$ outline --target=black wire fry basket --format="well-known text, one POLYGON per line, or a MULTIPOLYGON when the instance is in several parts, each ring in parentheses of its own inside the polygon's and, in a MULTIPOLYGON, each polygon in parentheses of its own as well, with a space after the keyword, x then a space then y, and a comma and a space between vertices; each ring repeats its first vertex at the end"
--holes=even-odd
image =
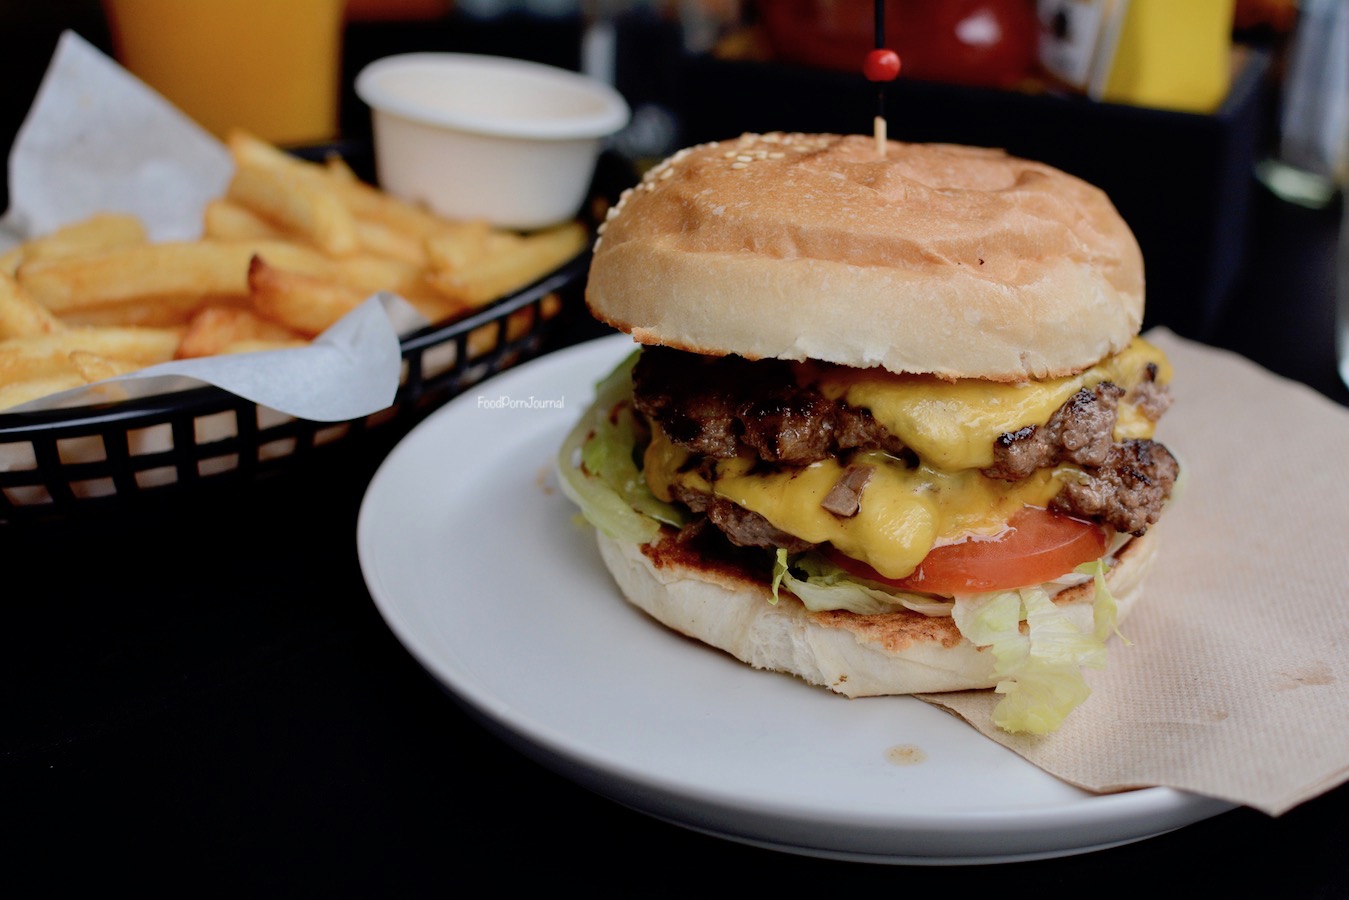
MULTIPOLYGON (((286 415, 213 386, 69 409, 0 413, 0 524, 68 518, 75 514, 114 509, 143 498, 160 497, 206 485, 281 473, 365 439, 395 439, 448 400, 497 373, 541 354, 550 340, 585 316, 583 294, 592 254, 589 247, 546 276, 464 318, 423 328, 401 339, 402 373, 393 404, 365 418, 340 422, 317 422, 286 415)), ((630 166, 609 153, 600 159, 584 217, 592 226, 633 177, 630 166)))

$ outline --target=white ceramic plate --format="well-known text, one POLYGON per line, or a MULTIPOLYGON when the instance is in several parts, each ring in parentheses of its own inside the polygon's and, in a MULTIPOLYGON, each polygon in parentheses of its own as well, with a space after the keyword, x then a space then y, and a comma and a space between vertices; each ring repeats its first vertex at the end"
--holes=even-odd
POLYGON ((633 347, 619 335, 561 351, 492 379, 438 411, 401 442, 375 475, 362 505, 357 538, 363 573, 380 613, 414 657, 507 739, 554 769, 605 796, 665 820, 742 842, 810 855, 903 863, 986 863, 1076 854, 1153 836, 1227 810, 1230 805, 1160 787, 1098 797, 1060 782, 946 713, 910 697, 846 699, 785 675, 758 671, 664 628, 624 603, 599 559, 590 530, 578 525, 551 469, 556 448, 592 397, 592 385, 633 347))

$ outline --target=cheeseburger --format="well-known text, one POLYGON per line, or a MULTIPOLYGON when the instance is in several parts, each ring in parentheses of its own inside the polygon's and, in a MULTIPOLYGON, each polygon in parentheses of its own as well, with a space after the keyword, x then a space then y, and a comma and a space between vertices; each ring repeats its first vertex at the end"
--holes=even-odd
POLYGON ((1089 694, 1081 668, 1104 665, 1105 643, 1139 594, 1158 539, 1155 527, 1179 475, 1177 461, 1152 435, 1169 401, 1165 355, 1138 336, 1144 305, 1143 265, 1137 241, 1103 192, 1054 168, 984 148, 888 142, 884 156, 870 137, 766 133, 685 149, 652 169, 613 209, 596 245, 586 296, 594 317, 632 335, 640 347, 597 388, 597 399, 560 450, 559 467, 565 491, 597 530, 601 556, 627 599, 662 623, 758 667, 787 672, 850 697, 995 688, 1002 696, 994 720, 1007 731, 1049 732, 1089 694))

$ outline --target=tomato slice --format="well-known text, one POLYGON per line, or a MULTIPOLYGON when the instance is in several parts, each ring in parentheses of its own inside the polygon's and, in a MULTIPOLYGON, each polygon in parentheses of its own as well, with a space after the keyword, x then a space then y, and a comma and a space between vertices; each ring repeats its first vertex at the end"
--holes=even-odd
POLYGON ((947 595, 975 593, 1036 585, 1068 573, 1078 565, 1100 558, 1105 548, 1105 533, 1098 525, 1039 508, 1026 507, 1011 518, 1007 530, 993 538, 970 537, 958 542, 933 548, 912 574, 900 579, 886 579, 866 564, 830 549, 825 553, 835 564, 859 577, 891 585, 899 589, 947 595))

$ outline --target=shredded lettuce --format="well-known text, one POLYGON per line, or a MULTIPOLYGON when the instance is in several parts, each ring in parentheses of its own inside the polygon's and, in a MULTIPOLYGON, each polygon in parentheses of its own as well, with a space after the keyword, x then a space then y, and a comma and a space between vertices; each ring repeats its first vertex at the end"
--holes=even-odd
POLYGON ((775 561, 772 584, 773 602, 777 602, 779 589, 784 586, 812 611, 845 610, 864 615, 897 611, 902 608, 933 616, 949 616, 952 603, 926 595, 900 591, 854 576, 817 553, 806 553, 789 562, 787 551, 779 549, 775 561))
POLYGON ((584 519, 611 538, 646 544, 656 538, 661 523, 680 525, 684 519, 677 508, 656 498, 645 482, 635 459, 639 425, 631 409, 631 371, 639 355, 635 351, 597 385, 595 399, 562 444, 557 459, 559 481, 564 494, 578 506, 584 519))
POLYGON ((780 547, 776 552, 770 587, 771 591, 771 602, 774 606, 780 600, 779 591, 782 583, 789 573, 789 561, 788 552, 780 547))
POLYGON ((994 723, 1006 731, 1045 734, 1058 730, 1066 715, 1087 699, 1091 692, 1082 674, 1083 667, 1102 668, 1105 663, 1105 640, 1115 628, 1116 604, 1104 581, 1104 562, 1086 564, 1095 567, 1096 593, 1093 605, 1093 633, 1084 633, 1058 609, 1046 591, 1036 587, 955 598, 953 618, 962 635, 978 646, 990 648, 995 661, 996 692, 1003 695, 993 714, 994 723))
POLYGON ((1099 559, 1077 566, 1075 572, 1090 576, 1094 581, 1093 622, 1096 639, 1103 641, 1113 633, 1127 645, 1132 643, 1117 628, 1118 614, 1118 605, 1106 582, 1105 577, 1108 570, 1106 559, 1099 559))

